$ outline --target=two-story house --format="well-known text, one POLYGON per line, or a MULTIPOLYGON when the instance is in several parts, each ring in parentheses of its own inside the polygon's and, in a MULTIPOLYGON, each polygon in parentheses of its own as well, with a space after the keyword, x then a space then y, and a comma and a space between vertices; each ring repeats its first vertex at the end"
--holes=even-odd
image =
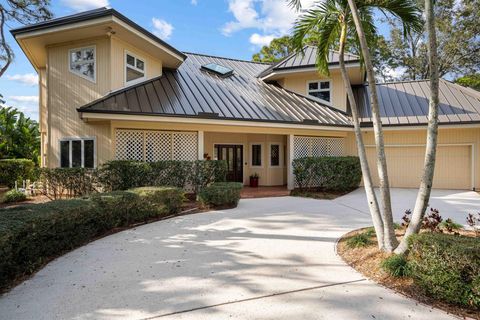
MULTIPOLYGON (((329 58, 330 77, 320 76, 315 66, 315 48, 306 47, 304 55, 294 54, 273 65, 200 54, 180 52, 113 9, 102 8, 16 29, 11 31, 39 75, 40 89, 40 121, 42 165, 50 167, 95 167, 111 159, 131 159, 145 161, 165 160, 224 159, 228 161, 228 180, 248 183, 249 174, 258 173, 261 186, 288 185, 291 189, 294 185, 291 165, 292 159, 307 156, 356 155, 356 148, 346 95, 338 68, 338 53, 332 52, 329 58)), ((443 80, 440 84, 440 127, 438 156, 434 188, 471 189, 480 188, 480 93, 443 80)), ((391 185, 395 187, 418 187, 423 164, 428 108, 428 80, 379 84, 379 91, 391 185)), ((371 164, 375 165, 374 142, 365 74, 357 56, 346 55, 347 69, 360 106, 365 139, 371 164)))

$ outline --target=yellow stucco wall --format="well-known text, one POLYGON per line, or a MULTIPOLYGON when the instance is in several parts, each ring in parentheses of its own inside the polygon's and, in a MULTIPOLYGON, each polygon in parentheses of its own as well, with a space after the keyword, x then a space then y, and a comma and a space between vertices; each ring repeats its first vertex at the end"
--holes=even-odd
POLYGON ((59 140, 68 137, 92 137, 96 139, 96 148, 97 164, 111 158, 111 130, 109 121, 100 122, 92 124, 84 122, 80 117, 76 109, 88 103, 104 96, 111 91, 124 87, 125 50, 130 51, 144 58, 146 63, 147 79, 160 76, 162 71, 162 62, 118 39, 114 40, 106 37, 92 39, 73 42, 47 47, 48 57, 46 72, 40 72, 40 89, 44 88, 43 82, 46 82, 46 89, 44 94, 40 93, 40 119, 43 124, 41 130, 45 132, 44 142, 45 166, 54 167, 59 166, 59 140), (96 81, 92 82, 69 71, 69 49, 95 45, 96 51, 96 81), (45 98, 45 107, 42 107, 42 102, 45 98))
MULTIPOLYGON (((451 188, 470 189, 472 184, 472 172, 474 177, 476 190, 480 190, 480 152, 479 148, 480 140, 480 128, 451 128, 441 127, 439 131, 438 143, 439 145, 434 187, 443 188, 451 188)), ((426 129, 410 130, 386 130, 384 133, 387 157, 395 157, 396 159, 387 163, 392 182, 405 187, 411 187, 418 186, 423 162, 424 148, 426 140, 426 129)), ((375 170, 376 157, 374 147, 374 136, 373 131, 364 132, 364 139, 371 168, 375 170)), ((353 133, 349 133, 345 143, 348 154, 356 155, 357 151, 353 133)), ((376 182, 377 178, 375 171, 373 177, 376 182)))

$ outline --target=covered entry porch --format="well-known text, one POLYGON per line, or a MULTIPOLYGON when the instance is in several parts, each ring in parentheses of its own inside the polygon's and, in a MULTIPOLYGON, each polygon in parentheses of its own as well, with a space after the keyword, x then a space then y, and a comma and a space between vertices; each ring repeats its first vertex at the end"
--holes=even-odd
POLYGON ((258 175, 260 187, 286 187, 290 190, 294 188, 294 182, 292 164, 292 159, 310 156, 337 156, 349 154, 349 140, 345 131, 323 130, 303 130, 283 128, 228 126, 144 122, 133 122, 113 121, 112 126, 112 151, 114 159, 147 161, 172 160, 227 160, 228 168, 227 180, 232 181, 238 181, 249 187, 251 175, 258 175))

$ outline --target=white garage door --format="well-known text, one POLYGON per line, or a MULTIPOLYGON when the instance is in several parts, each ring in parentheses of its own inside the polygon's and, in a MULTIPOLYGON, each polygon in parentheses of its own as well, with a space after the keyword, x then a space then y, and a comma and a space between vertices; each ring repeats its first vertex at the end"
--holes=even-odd
MULTIPOLYGON (((439 145, 437 151, 437 155, 433 187, 441 189, 472 189, 472 147, 468 145, 460 145, 456 146, 452 145, 444 146, 439 145)), ((386 154, 390 185, 393 187, 408 188, 417 188, 420 183, 424 160, 425 150, 425 146, 386 146, 386 154)), ((378 173, 376 169, 376 152, 374 147, 367 147, 367 153, 374 183, 378 186, 378 173)))

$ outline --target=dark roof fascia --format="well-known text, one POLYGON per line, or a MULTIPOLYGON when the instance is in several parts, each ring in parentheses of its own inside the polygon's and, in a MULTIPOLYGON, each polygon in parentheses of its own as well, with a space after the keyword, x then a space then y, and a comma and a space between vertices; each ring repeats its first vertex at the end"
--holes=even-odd
MULTIPOLYGON (((275 120, 253 119, 246 119, 226 117, 199 116, 197 115, 184 115, 166 114, 156 113, 134 112, 119 111, 105 110, 91 110, 87 109, 77 108, 77 111, 83 113, 113 114, 128 115, 153 116, 158 116, 176 118, 202 119, 205 120, 218 120, 241 121, 249 122, 268 123, 290 124, 297 125, 313 125, 302 121, 287 121, 275 120)), ((330 127, 349 128, 353 128, 353 125, 347 124, 329 124, 317 122, 319 123, 314 125, 319 127, 325 126, 330 127)))
POLYGON ((58 18, 23 27, 10 30, 11 33, 14 37, 20 34, 26 33, 28 32, 46 29, 53 27, 61 26, 84 21, 103 17, 111 15, 119 19, 156 42, 172 51, 184 60, 188 57, 185 54, 173 47, 136 23, 131 20, 119 12, 112 8, 100 8, 73 15, 58 18))

